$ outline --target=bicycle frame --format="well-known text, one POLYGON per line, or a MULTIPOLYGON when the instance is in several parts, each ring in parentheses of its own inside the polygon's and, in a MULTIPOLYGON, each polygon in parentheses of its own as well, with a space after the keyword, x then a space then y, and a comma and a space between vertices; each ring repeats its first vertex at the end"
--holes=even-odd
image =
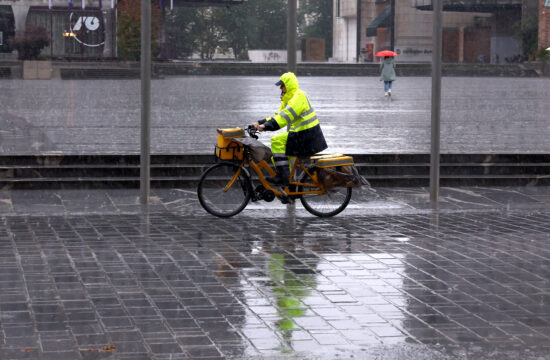
MULTIPOLYGON (((205 170, 198 183, 197 192, 198 199, 202 207, 209 213, 215 216, 226 218, 233 216, 244 210, 249 201, 261 201, 272 202, 276 196, 283 204, 293 203, 295 199, 299 199, 306 211, 318 217, 330 217, 338 214, 344 210, 350 202, 352 193, 351 187, 333 191, 325 186, 325 179, 320 168, 328 167, 338 161, 342 155, 327 155, 315 157, 293 157, 289 174, 288 185, 281 189, 280 185, 273 184, 267 180, 268 176, 275 177, 277 173, 271 162, 271 153, 255 141, 241 140, 231 140, 239 143, 238 157, 234 151, 231 157, 226 152, 229 147, 224 138, 223 147, 217 147, 216 158, 223 161, 214 165, 205 170)), ((253 139, 257 140, 256 129, 250 125, 246 130, 253 139)))
MULTIPOLYGON (((285 187, 284 192, 289 196, 308 195, 306 194, 317 195, 323 195, 326 191, 319 181, 317 174, 309 172, 303 165, 298 156, 293 163, 290 173, 290 179, 289 183, 295 187, 299 186, 312 188, 312 190, 302 191, 291 191, 289 187, 285 187), (311 179, 312 183, 304 183, 293 180, 298 167, 311 179)), ((264 188, 273 192, 277 196, 283 196, 282 192, 274 188, 266 179, 263 172, 264 169, 270 176, 276 176, 275 172, 264 159, 258 163, 255 162, 247 156, 246 150, 245 153, 237 171, 231 180, 225 186, 224 191, 228 191, 238 178, 242 170, 246 163, 254 170, 264 188)))

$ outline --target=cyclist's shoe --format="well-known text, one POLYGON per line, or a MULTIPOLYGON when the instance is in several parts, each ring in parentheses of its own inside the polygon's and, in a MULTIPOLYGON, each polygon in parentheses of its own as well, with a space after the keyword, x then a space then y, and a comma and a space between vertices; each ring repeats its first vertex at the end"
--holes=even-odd
POLYGON ((267 181, 273 184, 282 185, 283 187, 289 185, 289 170, 288 165, 285 165, 281 166, 276 166, 277 174, 275 177, 266 177, 267 181))

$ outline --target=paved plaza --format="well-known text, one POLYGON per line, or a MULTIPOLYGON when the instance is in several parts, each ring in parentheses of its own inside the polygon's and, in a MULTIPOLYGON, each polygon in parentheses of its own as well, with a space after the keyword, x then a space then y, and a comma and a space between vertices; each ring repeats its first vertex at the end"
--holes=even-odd
POLYGON ((193 191, 177 189, 154 190, 149 212, 139 206, 137 190, 59 190, 2 192, 0 198, 0 356, 1 360, 30 359, 304 359, 549 359, 550 355, 550 191, 543 187, 501 188, 443 188, 440 210, 430 209, 426 188, 381 188, 357 193, 349 209, 334 218, 320 219, 307 214, 298 204, 295 210, 279 204, 256 205, 230 220, 211 217, 200 208, 193 191))
MULTIPOLYGON (((0 80, 0 155, 21 154, 135 154, 140 152, 140 80, 87 80, 42 81, 0 80)), ((300 76, 301 87, 307 92, 318 115, 331 152, 358 154, 430 153, 430 77, 400 77, 395 83, 391 102, 383 97, 383 86, 378 77, 314 77, 300 76)), ((444 77, 442 86, 441 153, 550 153, 550 129, 548 125, 550 78, 444 77)), ((152 80, 151 149, 153 154, 211 154, 216 140, 216 128, 242 126, 270 115, 278 109, 280 91, 274 84, 278 77, 186 76, 152 80)), ((264 134, 260 139, 268 143, 270 134, 264 134)))
MULTIPOLYGON (((194 189, 152 189, 150 206, 139 205, 139 189, 25 190, 0 191, 0 360, 177 359, 449 359, 540 360, 550 358, 550 187, 466 187, 442 188, 438 207, 431 207, 428 188, 383 188, 355 190, 349 208, 334 218, 320 219, 306 212, 299 203, 293 208, 279 202, 250 204, 241 214, 229 219, 214 218, 200 207, 194 189)), ((0 95, 0 155, 29 154, 130 154, 139 152, 139 82, 134 80, 46 81, 3 80, 0 95)), ((303 77, 302 82, 320 116, 331 151, 354 153, 429 153, 430 78, 400 78, 394 85, 395 100, 385 101, 378 78, 303 77)), ((548 120, 550 83, 547 79, 496 78, 445 78, 443 84, 442 153, 550 153, 548 120)), ((155 154, 201 154, 212 153, 216 127, 242 125, 270 114, 279 97, 271 77, 183 77, 153 80, 152 149, 155 154)))

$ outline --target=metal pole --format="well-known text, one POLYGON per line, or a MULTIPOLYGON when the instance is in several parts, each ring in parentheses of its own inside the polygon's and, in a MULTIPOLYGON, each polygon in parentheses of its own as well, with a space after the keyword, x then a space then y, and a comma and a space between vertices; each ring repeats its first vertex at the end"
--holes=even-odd
POLYGON ((361 0, 357 0, 357 32, 356 53, 356 62, 359 63, 360 61, 361 39, 361 33, 362 35, 361 26, 361 0))
POLYGON ((287 19, 287 63, 288 71, 296 73, 297 64, 296 53, 296 45, 297 17, 296 15, 297 11, 297 0, 288 0, 287 19))
MULTIPOLYGON (((390 46, 390 50, 395 51, 395 12, 396 2, 395 0, 391 0, 390 3, 390 17, 391 27, 390 46)), ((437 0, 432 0, 435 1, 439 1, 437 0)))
MULTIPOLYGON (((53 60, 53 50, 54 46, 53 33, 53 19, 52 10, 51 7, 49 11, 50 19, 50 40, 51 38, 50 47, 50 59, 53 60)), ((65 55, 67 50, 65 50, 65 55)))
POLYGON ((432 65, 432 88, 431 111, 431 154, 430 177, 430 201, 434 204, 438 202, 439 194, 440 170, 440 124, 441 102, 441 78, 442 44, 442 0, 432 0, 433 6, 433 42, 432 65))
POLYGON ((149 201, 150 189, 150 125, 151 103, 151 0, 142 0, 141 3, 141 151, 140 162, 141 166, 140 177, 140 204, 147 205, 149 201))
MULTIPOLYGON (((296 73, 297 71, 296 47, 297 29, 297 0, 288 0, 287 19, 287 65, 288 71, 296 73)), ((287 210, 293 214, 295 210, 295 204, 290 202, 287 206, 287 210)), ((290 131, 290 121, 287 125, 287 132, 290 131)))

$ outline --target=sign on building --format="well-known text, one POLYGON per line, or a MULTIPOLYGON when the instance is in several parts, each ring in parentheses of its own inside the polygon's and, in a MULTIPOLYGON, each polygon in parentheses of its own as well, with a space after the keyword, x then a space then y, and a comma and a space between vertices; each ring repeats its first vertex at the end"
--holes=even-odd
POLYGON ((93 47, 104 45, 104 37, 102 33, 99 33, 100 29, 101 22, 98 17, 89 15, 79 16, 71 12, 69 18, 70 30, 75 33, 74 39, 84 46, 93 47))
POLYGON ((83 10, 78 8, 57 9, 56 11, 50 11, 47 7, 32 6, 29 10, 26 21, 28 24, 42 26, 51 30, 51 44, 42 51, 43 55, 62 58, 70 57, 81 58, 99 58, 103 53, 103 49, 105 41, 105 30, 103 14, 101 10, 95 9, 87 9, 83 10))

